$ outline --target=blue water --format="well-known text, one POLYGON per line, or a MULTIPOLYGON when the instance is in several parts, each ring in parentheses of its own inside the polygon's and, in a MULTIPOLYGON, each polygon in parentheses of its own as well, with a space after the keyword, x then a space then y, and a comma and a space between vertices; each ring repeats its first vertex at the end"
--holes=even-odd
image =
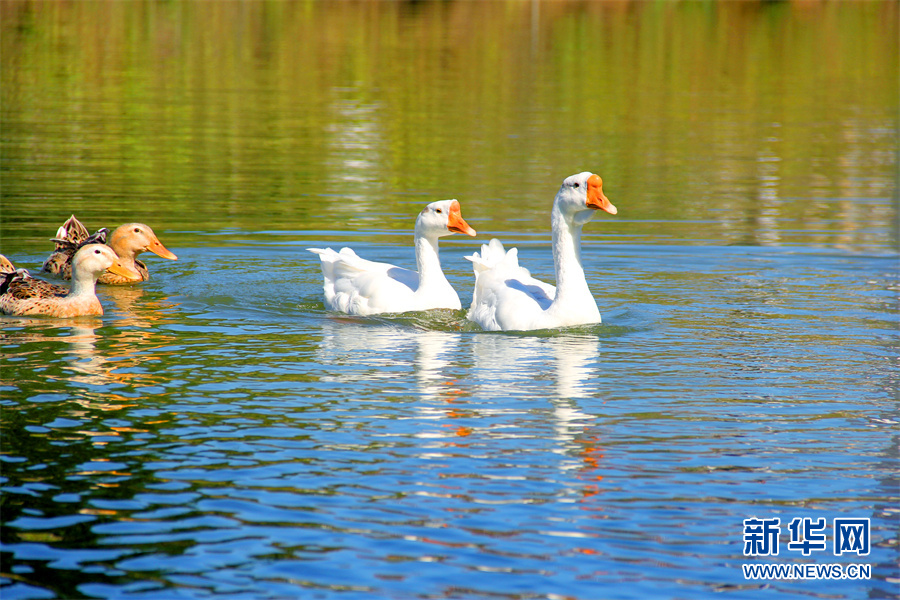
MULTIPOLYGON (((303 248, 334 243, 303 231, 289 235, 258 234, 228 247, 212 242, 174 248, 179 262, 150 258, 152 278, 141 287, 100 289, 106 316, 68 320, 3 318, 2 403, 3 598, 470 598, 701 598, 722 591, 727 598, 880 598, 897 594, 898 259, 896 254, 803 247, 630 245, 596 237, 585 240, 586 274, 603 313, 602 325, 528 334, 483 333, 460 311, 364 318, 342 316, 323 309, 318 261, 303 248), (871 564, 871 580, 807 581, 745 581, 740 565, 750 563, 871 564), (835 517, 871 518, 871 553, 866 557, 832 555, 831 523, 835 517), (744 558, 742 521, 751 517, 782 519, 780 556, 744 558), (788 523, 797 516, 828 521, 828 549, 806 557, 788 549, 788 523)), ((445 270, 466 304, 471 297, 472 277, 464 257, 478 242, 453 240, 441 248, 445 270)), ((411 266, 409 241, 399 235, 388 243, 353 240, 361 255, 411 266)), ((533 275, 553 280, 546 238, 512 239, 533 275)), ((43 258, 35 253, 21 260, 28 267, 43 258)))
POLYGON ((222 598, 355 600, 858 599, 900 598, 898 442, 900 363, 898 2, 37 2, 2 0, 0 9, 0 252, 37 272, 58 226, 74 212, 91 230, 142 221, 180 258, 174 262, 146 255, 152 279, 132 287, 99 289, 104 317, 61 320, 0 317, 0 600, 91 598, 149 600, 222 598), (599 174, 618 215, 601 215, 585 228, 583 260, 604 323, 570 330, 504 334, 482 332, 459 311, 355 319, 324 310, 318 259, 305 248, 351 246, 366 258, 413 267, 412 220, 426 202, 455 197, 478 236, 442 239, 441 262, 465 305, 474 281, 467 255, 494 236, 519 248, 520 262, 542 280, 553 280, 548 227, 549 205, 563 178, 585 169, 599 174), (864 567, 865 579, 794 581, 744 578, 743 564, 864 567), (778 556, 745 556, 745 519, 781 520, 778 556), (868 555, 835 554, 833 523, 840 518, 870 519, 868 555), (824 519, 825 549, 791 550, 789 522, 824 519))

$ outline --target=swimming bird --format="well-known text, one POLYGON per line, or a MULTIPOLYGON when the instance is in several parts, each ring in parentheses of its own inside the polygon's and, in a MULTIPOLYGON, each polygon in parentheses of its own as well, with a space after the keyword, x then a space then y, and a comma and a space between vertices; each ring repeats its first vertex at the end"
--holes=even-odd
MULTIPOLYGON (((74 273, 71 287, 60 286, 32 278, 25 269, 3 273, 0 282, 0 312, 10 315, 43 315, 55 317, 71 317, 85 315, 103 315, 103 309, 95 293, 95 283, 102 272, 108 270, 127 280, 139 281, 141 276, 138 272, 124 264, 111 248, 102 244, 87 244, 78 250, 71 261, 74 273)), ((5 266, 0 260, 0 265, 5 266)))
POLYGON ((494 239, 481 247, 481 252, 466 258, 473 262, 475 277, 475 290, 467 318, 489 331, 510 330, 522 331, 564 327, 602 322, 601 316, 596 302, 587 285, 581 258, 581 240, 582 228, 600 209, 613 215, 618 212, 602 191, 602 178, 590 172, 582 172, 565 179, 555 197, 551 213, 552 251, 557 284, 553 286, 531 277, 529 271, 518 264, 517 249, 513 248, 506 252, 500 240, 494 239))
POLYGON ((441 308, 460 309, 461 305, 458 295, 444 275, 439 260, 438 239, 456 232, 476 236, 476 231, 462 218, 459 201, 453 199, 429 203, 417 216, 414 237, 417 271, 412 271, 386 263, 374 262, 360 258, 351 248, 342 248, 339 253, 329 248, 324 249, 308 248, 309 251, 319 255, 324 279, 325 304, 329 309, 355 315, 370 315, 384 313, 399 313, 441 308))
POLYGON ((16 272, 16 269, 11 261, 4 255, 0 255, 0 275, 3 275, 16 272))
POLYGON ((89 243, 106 243, 109 232, 108 228, 101 228, 91 236, 87 229, 73 214, 63 225, 59 227, 55 237, 50 239, 57 245, 55 249, 42 265, 42 272, 62 275, 67 279, 71 279, 71 259, 80 247, 89 243))
MULTIPOLYGON (((149 251, 168 259, 177 260, 177 256, 164 246, 150 227, 141 223, 128 223, 118 227, 110 235, 107 243, 122 260, 124 266, 139 273, 141 277, 138 281, 145 281, 149 279, 149 272, 145 263, 136 259, 137 255, 149 251)), ((41 270, 59 275, 65 279, 71 278, 71 257, 74 253, 71 243, 81 244, 106 241, 105 236, 100 238, 101 233, 108 230, 102 229, 88 238, 86 229, 73 215, 60 229, 53 241, 57 242, 57 248, 44 264, 41 270), (86 237, 86 241, 72 242, 81 239, 82 234, 86 237)), ((119 284, 132 283, 132 280, 108 271, 99 277, 98 282, 104 284, 119 284)))

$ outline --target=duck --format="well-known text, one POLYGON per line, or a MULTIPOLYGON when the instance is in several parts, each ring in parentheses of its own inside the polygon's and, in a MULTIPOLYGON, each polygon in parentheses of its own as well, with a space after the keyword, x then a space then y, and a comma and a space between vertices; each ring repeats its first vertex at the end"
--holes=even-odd
POLYGON ((600 323, 601 317, 598 306, 587 284, 581 258, 581 238, 583 226, 594 217, 598 209, 613 215, 617 214, 617 209, 603 193, 601 176, 586 171, 567 177, 556 194, 551 211, 552 250, 556 280, 556 287, 532 277, 527 269, 519 265, 516 247, 506 252, 500 240, 494 239, 481 246, 481 251, 465 257, 473 263, 475 287, 467 318, 488 331, 531 331, 600 323))
POLYGON ((16 272, 16 269, 12 262, 4 255, 0 254, 0 275, 5 275, 16 272))
POLYGON ((337 252, 330 248, 307 248, 310 252, 319 255, 324 281, 323 287, 326 307, 331 310, 359 316, 440 309, 460 310, 462 306, 458 295, 446 278, 440 265, 438 239, 458 232, 474 237, 477 233, 462 217, 460 204, 456 198, 428 203, 416 217, 414 240, 417 270, 410 270, 386 263, 370 261, 359 257, 352 249, 346 247, 337 252))
MULTIPOLYGON (((148 281, 149 271, 145 263, 135 257, 148 250, 161 257, 176 261, 178 257, 164 246, 150 227, 142 223, 128 223, 120 226, 107 236, 108 229, 102 229, 88 237, 87 228, 73 216, 57 231, 57 237, 52 240, 57 243, 57 248, 43 264, 42 271, 56 274, 65 279, 70 279, 72 270, 71 258, 79 246, 90 243, 107 243, 122 260, 126 267, 139 273, 142 277, 137 281, 148 281)), ((133 280, 112 272, 106 272, 99 277, 98 283, 110 285, 133 283, 133 280)))
POLYGON ((59 227, 55 237, 50 239, 56 244, 55 249, 42 265, 41 271, 62 276, 66 279, 71 279, 71 260, 77 250, 82 246, 89 243, 106 243, 109 232, 109 228, 101 228, 91 236, 83 224, 73 214, 63 225, 59 227))
POLYGON ((127 280, 140 281, 142 275, 125 264, 110 247, 103 244, 87 244, 77 250, 71 261, 74 274, 71 287, 60 286, 31 277, 27 270, 21 269, 11 272, 12 264, 4 256, 0 266, 4 269, 0 281, 0 313, 19 316, 28 316, 73 317, 87 315, 103 315, 103 309, 95 293, 95 285, 99 276, 108 270, 127 280))

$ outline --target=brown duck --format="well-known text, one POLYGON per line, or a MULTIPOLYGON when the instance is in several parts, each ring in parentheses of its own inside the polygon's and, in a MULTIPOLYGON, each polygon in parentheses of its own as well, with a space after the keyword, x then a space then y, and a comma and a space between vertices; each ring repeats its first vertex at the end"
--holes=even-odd
MULTIPOLYGON (((124 266, 139 273, 142 278, 137 281, 145 281, 149 279, 149 272, 146 265, 135 257, 143 252, 149 251, 167 259, 176 260, 177 256, 164 246, 149 226, 139 223, 131 223, 120 226, 107 237, 108 229, 99 229, 94 235, 89 235, 86 227, 73 216, 58 230, 55 241, 58 247, 43 264, 42 271, 56 274, 66 279, 71 278, 72 269, 71 258, 82 245, 92 243, 107 243, 121 259, 124 266)), ((102 274, 97 281, 103 284, 126 284, 134 281, 110 271, 102 274)))
POLYGON ((141 275, 135 270, 125 265, 123 260, 109 247, 103 244, 87 244, 78 249, 72 258, 71 265, 74 272, 71 287, 60 286, 32 278, 26 269, 14 270, 12 264, 4 256, 0 262, 0 313, 11 315, 42 315, 56 317, 72 317, 84 315, 103 315, 103 309, 95 293, 95 285, 99 276, 107 270, 128 281, 140 281, 141 275))

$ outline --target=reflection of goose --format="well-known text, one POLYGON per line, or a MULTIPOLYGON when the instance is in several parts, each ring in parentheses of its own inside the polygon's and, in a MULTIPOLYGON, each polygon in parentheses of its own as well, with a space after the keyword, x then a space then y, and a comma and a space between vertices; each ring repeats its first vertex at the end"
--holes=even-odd
MULTIPOLYGON (((581 456, 587 448, 573 442, 582 437, 584 429, 594 423, 594 417, 581 411, 575 399, 590 397, 591 381, 594 371, 594 363, 598 356, 598 338, 591 336, 567 336, 548 338, 556 363, 557 397, 552 400, 555 432, 558 441, 565 443, 567 451, 574 451, 581 456)), ((567 468, 584 468, 584 462, 580 459, 567 468)))
POLYGON ((427 400, 446 399, 451 398, 457 394, 457 390, 451 385, 456 378, 450 372, 451 365, 448 354, 458 347, 460 340, 460 334, 435 331, 416 332, 415 338, 417 343, 415 367, 419 390, 422 397, 427 400))
POLYGON ((324 322, 322 343, 317 353, 321 362, 332 364, 351 364, 362 367, 383 367, 388 364, 393 368, 390 372, 379 369, 366 370, 363 376, 357 371, 338 370, 332 375, 337 382, 348 383, 364 378, 395 378, 397 367, 408 367, 414 370, 419 394, 426 399, 444 398, 457 392, 449 384, 455 379, 449 371, 450 362, 447 355, 457 348, 460 340, 460 334, 436 331, 422 331, 390 326, 363 324, 324 322), (416 354, 410 358, 410 351, 416 354))
POLYGON ((473 356, 477 379, 487 383, 481 384, 478 395, 489 397, 501 397, 510 396, 518 398, 535 394, 541 395, 543 375, 546 371, 546 347, 542 345, 541 338, 516 336, 483 334, 473 336, 473 356))
MULTIPOLYGON (((351 323, 339 318, 337 322, 326 320, 322 322, 322 341, 316 353, 322 363, 349 364, 365 367, 378 367, 402 364, 402 355, 398 352, 409 343, 409 335, 398 327, 351 323)), ((333 375, 340 381, 347 373, 337 372, 333 375)))
MULTIPOLYGON (((516 407, 525 396, 541 400, 527 404, 531 411, 549 405, 547 426, 553 428, 546 438, 554 440, 554 451, 560 455, 559 470, 564 471, 579 471, 579 478, 601 478, 596 472, 599 467, 598 460, 602 455, 595 435, 589 432, 596 427, 596 417, 581 410, 578 400, 592 397, 599 353, 599 339, 591 335, 544 337, 484 334, 473 336, 475 369, 481 372, 479 378, 493 382, 476 391, 477 396, 492 395, 499 399, 513 397, 516 407), (540 386, 541 379, 554 378, 553 384, 540 386)), ((579 490, 582 493, 596 493, 595 486, 591 484, 579 490)), ((518 409, 506 408, 504 412, 512 412, 518 409)))
POLYGON ((543 394, 562 399, 590 397, 590 381, 594 373, 593 363, 598 355, 598 339, 592 335, 544 337, 484 334, 474 336, 474 348, 475 368, 483 372, 481 378, 492 382, 482 392, 504 395, 542 394, 543 390, 535 388, 534 384, 541 379, 536 373, 548 373, 555 377, 555 394, 543 394))
POLYGON ((71 317, 83 315, 103 315, 103 309, 95 293, 95 285, 98 277, 107 269, 121 277, 133 281, 140 281, 140 275, 135 271, 124 264, 111 248, 102 244, 89 244, 80 248, 75 254, 72 260, 74 275, 71 287, 67 288, 31 278, 26 272, 11 276, 7 275, 0 291, 0 312, 13 315, 43 315, 55 317, 71 317))
POLYGON ((438 238, 458 232, 473 236, 477 233, 461 217, 459 201, 445 200, 428 204, 417 217, 415 229, 415 246, 417 271, 412 271, 389 264, 370 261, 360 258, 349 247, 337 252, 329 248, 324 249, 310 248, 309 251, 319 255, 324 279, 325 302, 329 309, 356 315, 370 315, 384 313, 399 313, 440 308, 461 309, 461 304, 457 294, 446 278, 441 268, 438 252, 438 238))
POLYGON ((567 177, 555 197, 551 213, 552 247, 557 283, 557 287, 532 278, 527 270, 519 266, 515 247, 507 252, 496 238, 468 259, 473 261, 476 281, 474 295, 467 317, 487 330, 531 330, 563 327, 600 322, 600 313, 586 281, 581 261, 581 235, 583 226, 593 217, 597 208, 616 215, 617 210, 603 194, 601 177, 588 172, 567 177))
POLYGON ((592 363, 599 355, 598 338, 588 335, 582 336, 568 336, 547 338, 556 360, 557 382, 557 393, 560 398, 588 398, 592 388, 589 382, 594 373, 592 363))

